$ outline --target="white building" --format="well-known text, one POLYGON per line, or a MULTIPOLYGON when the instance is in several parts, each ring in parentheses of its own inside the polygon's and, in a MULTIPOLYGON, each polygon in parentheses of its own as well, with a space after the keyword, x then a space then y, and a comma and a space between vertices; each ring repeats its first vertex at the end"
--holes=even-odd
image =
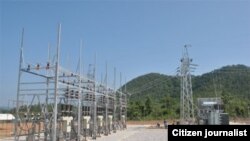
POLYGON ((11 114, 0 114, 0 121, 14 120, 16 118, 11 114))

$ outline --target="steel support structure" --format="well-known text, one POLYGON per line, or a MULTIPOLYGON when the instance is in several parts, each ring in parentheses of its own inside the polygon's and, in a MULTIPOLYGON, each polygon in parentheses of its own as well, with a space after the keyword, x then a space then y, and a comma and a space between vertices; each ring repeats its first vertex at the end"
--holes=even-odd
MULTIPOLYGON (((23 51, 23 40, 24 30, 22 33, 18 79, 16 103, 15 134, 15 141, 23 140, 34 140, 55 141, 63 139, 66 140, 76 140, 80 141, 84 138, 90 137, 96 140, 97 134, 107 133, 110 134, 112 129, 114 132, 118 126, 118 121, 117 117, 119 117, 120 123, 122 117, 126 118, 126 95, 120 90, 108 87, 107 65, 106 68, 106 80, 105 84, 99 83, 96 78, 96 58, 94 64, 90 66, 88 74, 84 75, 82 72, 81 60, 82 42, 80 44, 80 51, 79 68, 78 72, 71 71, 61 66, 59 62, 60 56, 60 47, 61 25, 58 26, 57 46, 56 59, 54 62, 50 60, 50 50, 49 53, 47 63, 41 63, 33 64, 24 62, 23 51), (97 127, 103 124, 98 125, 97 120, 98 116, 103 116, 105 120, 105 127, 101 130, 97 127), (121 109, 118 113, 117 108, 121 109)), ((114 81, 114 88, 115 86, 115 79, 114 81)))
POLYGON ((180 76, 180 84, 181 88, 180 101, 180 120, 181 124, 190 124, 194 123, 194 115, 193 98, 192 86, 191 75, 191 70, 194 69, 192 66, 196 66, 192 64, 192 59, 190 59, 188 53, 188 48, 187 50, 188 45, 185 45, 184 48, 183 54, 181 60, 181 64, 179 72, 180 76))

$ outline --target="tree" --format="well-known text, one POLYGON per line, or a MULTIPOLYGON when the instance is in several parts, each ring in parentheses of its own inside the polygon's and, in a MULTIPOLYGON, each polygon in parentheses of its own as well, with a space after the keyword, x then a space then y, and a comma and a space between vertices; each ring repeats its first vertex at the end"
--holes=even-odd
MULTIPOLYGON (((131 95, 128 100, 135 103, 132 105, 128 105, 128 112, 131 118, 140 118, 143 116, 148 119, 170 118, 174 118, 179 117, 180 99, 180 79, 175 76, 170 76, 157 73, 150 73, 136 78, 132 80, 126 84, 127 90, 131 95), (137 115, 140 117, 131 117, 137 115)), ((232 117, 247 117, 247 115, 250 115, 250 108, 248 109, 250 101, 250 67, 242 65, 232 65, 230 66, 226 66, 208 73, 197 76, 192 76, 193 93, 194 99, 194 104, 197 104, 197 98, 208 97, 221 97, 224 105, 221 108, 232 117)))
POLYGON ((151 114, 152 112, 152 102, 151 98, 147 97, 145 103, 145 116, 147 116, 151 114))

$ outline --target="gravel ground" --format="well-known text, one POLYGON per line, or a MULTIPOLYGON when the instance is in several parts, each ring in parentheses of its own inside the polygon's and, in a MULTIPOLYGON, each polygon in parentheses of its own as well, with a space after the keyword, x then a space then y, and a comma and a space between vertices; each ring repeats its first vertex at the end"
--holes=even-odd
MULTIPOLYGON (((88 138, 87 141, 167 141, 167 130, 165 129, 151 129, 147 128, 150 126, 142 125, 128 125, 128 128, 125 130, 120 130, 115 133, 112 132, 112 133, 107 136, 101 135, 103 136, 99 137, 95 140, 88 138)), ((14 139, 15 138, 12 137, 8 138, 0 139, 0 141, 13 141, 14 139)), ((20 137, 20 140, 24 141, 27 139, 24 137, 20 137)))
MULTIPOLYGON (((138 125, 129 125, 127 129, 122 131, 117 131, 117 133, 113 133, 107 136, 103 136, 99 138, 96 139, 96 141, 167 141, 167 130, 165 129, 148 129, 148 126, 138 125)), ((89 141, 93 141, 95 140, 91 140, 89 141)))
POLYGON ((161 129, 144 129, 139 132, 129 137, 122 140, 123 141, 167 141, 167 130, 161 129))

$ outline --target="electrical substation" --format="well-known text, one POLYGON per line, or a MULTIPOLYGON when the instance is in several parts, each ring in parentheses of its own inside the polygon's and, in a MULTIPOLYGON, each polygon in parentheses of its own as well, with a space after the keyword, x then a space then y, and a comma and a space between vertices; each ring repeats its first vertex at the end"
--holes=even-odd
POLYGON ((193 99, 192 82, 192 78, 191 74, 197 65, 192 63, 193 60, 189 57, 188 50, 187 48, 191 46, 189 45, 185 45, 184 48, 183 54, 181 60, 181 64, 178 70, 180 79, 180 86, 181 90, 180 99, 180 119, 179 124, 192 124, 221 125, 219 124, 228 125, 229 123, 229 118, 228 113, 224 112, 222 100, 216 95, 216 97, 202 98, 198 98, 197 107, 194 103, 193 99))
POLYGON ((23 45, 24 30, 22 36, 20 52, 20 57, 17 92, 16 107, 15 129, 14 131, 15 141, 23 140, 32 141, 38 140, 49 141, 69 141, 74 140, 81 141, 86 140, 89 138, 96 139, 96 138, 104 135, 106 136, 119 130, 126 129, 127 94, 120 89, 116 89, 116 69, 114 69, 114 86, 110 87, 108 85, 107 64, 106 69, 105 82, 101 83, 97 82, 96 75, 96 61, 88 66, 88 70, 87 74, 82 74, 81 55, 81 46, 80 49, 79 70, 75 72, 61 66, 59 61, 60 59, 60 48, 61 24, 58 28, 57 49, 54 62, 49 59, 44 62, 33 64, 27 64, 24 62, 23 45))
MULTIPOLYGON (((117 89, 116 84, 117 75, 115 67, 112 75, 108 74, 108 68, 107 63, 104 77, 99 83, 96 77, 96 55, 93 63, 88 65, 86 73, 83 73, 82 60, 82 41, 80 41, 78 66, 76 72, 61 66, 60 59, 61 26, 59 23, 58 30, 56 52, 53 59, 51 59, 50 46, 48 48, 48 59, 43 62, 33 64, 28 62, 25 58, 23 53, 24 47, 23 39, 24 35, 24 30, 22 31, 20 53, 18 77, 16 100, 13 100, 15 115, 13 120, 14 124, 13 134, 9 135, 12 138, 9 140, 22 141, 80 141, 95 140, 100 137, 114 134, 118 131, 123 130, 127 128, 127 110, 128 96, 142 91, 139 90, 129 94, 126 90, 126 84, 122 87, 122 75, 120 72, 120 83, 117 89), (108 79, 111 75, 113 79, 113 85, 108 87, 108 79)), ((217 96, 217 92, 215 89, 216 97, 209 97, 205 98, 197 97, 197 105, 194 101, 192 86, 192 73, 197 66, 189 56, 188 49, 191 45, 184 45, 180 66, 177 70, 180 81, 180 106, 180 118, 177 124, 223 125, 229 125, 229 114, 224 112, 224 106, 221 98, 217 96)), ((147 89, 152 87, 154 83, 160 83, 160 80, 154 80, 142 86, 142 90, 147 89)))

